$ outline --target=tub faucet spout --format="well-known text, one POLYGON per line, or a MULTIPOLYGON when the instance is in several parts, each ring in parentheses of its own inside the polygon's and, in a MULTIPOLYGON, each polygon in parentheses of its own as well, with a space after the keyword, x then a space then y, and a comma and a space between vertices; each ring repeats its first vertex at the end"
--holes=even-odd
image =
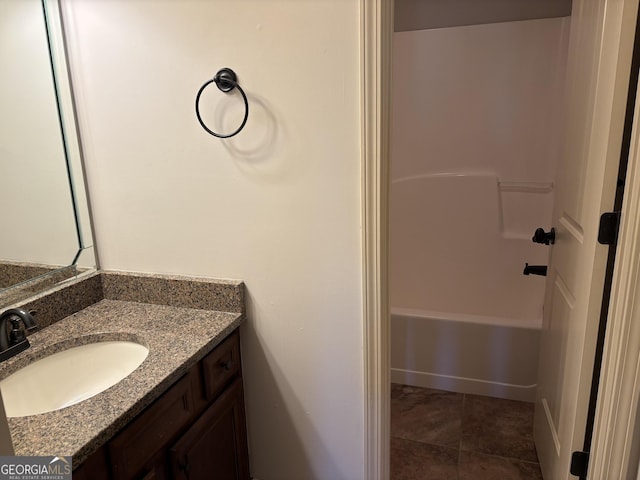
POLYGON ((36 329, 37 325, 31 313, 19 308, 13 308, 3 312, 0 316, 0 362, 4 361, 26 349, 30 346, 25 331, 20 325, 21 321, 26 330, 30 331, 36 329), (7 333, 7 322, 11 323, 11 330, 7 333))
POLYGON ((547 274, 547 266, 535 265, 530 265, 526 262, 525 267, 523 273, 524 275, 528 275, 532 274, 535 275, 546 276, 547 274))

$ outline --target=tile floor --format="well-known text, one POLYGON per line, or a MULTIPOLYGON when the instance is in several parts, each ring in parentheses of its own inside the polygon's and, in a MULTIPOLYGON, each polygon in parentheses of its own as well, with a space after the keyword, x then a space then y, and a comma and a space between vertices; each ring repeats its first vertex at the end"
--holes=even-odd
POLYGON ((391 480, 542 480, 532 436, 533 404, 524 402, 401 385, 392 383, 391 393, 391 480))

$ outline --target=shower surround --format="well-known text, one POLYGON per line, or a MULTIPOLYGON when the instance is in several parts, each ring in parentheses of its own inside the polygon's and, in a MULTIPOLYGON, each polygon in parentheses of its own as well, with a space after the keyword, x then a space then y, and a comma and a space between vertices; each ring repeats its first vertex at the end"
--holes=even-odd
POLYGON ((547 265, 549 248, 530 241, 536 227, 550 228, 555 167, 557 163, 568 28, 568 18, 547 19, 400 32, 394 34, 394 57, 390 229, 391 357, 393 382, 528 401, 535 399, 539 340, 544 292, 544 277, 523 274, 524 264, 547 265))

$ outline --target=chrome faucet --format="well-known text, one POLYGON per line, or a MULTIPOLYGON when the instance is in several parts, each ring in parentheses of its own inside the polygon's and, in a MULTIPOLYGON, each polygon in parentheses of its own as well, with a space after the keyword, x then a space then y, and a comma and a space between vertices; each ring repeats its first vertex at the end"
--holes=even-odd
POLYGON ((29 331, 36 329, 37 325, 31 313, 19 308, 13 308, 3 312, 0 316, 0 362, 4 361, 25 350, 30 346, 25 331, 19 324, 21 319, 25 329, 29 331), (7 333, 7 322, 11 323, 11 330, 7 333))

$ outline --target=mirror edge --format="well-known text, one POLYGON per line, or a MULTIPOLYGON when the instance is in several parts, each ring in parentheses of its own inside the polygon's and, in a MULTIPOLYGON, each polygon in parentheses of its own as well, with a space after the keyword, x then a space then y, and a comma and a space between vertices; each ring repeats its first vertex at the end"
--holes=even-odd
POLYGON ((83 160, 83 156, 77 117, 77 112, 69 64, 61 0, 40 0, 46 33, 50 67, 54 85, 59 121, 59 125, 64 151, 69 186, 76 226, 77 242, 77 249, 70 264, 30 278, 0 290, 0 309, 50 289, 67 280, 84 276, 88 273, 98 270, 98 258, 95 250, 93 233, 83 160))
POLYGON ((97 268, 97 255, 94 248, 94 243, 83 161, 83 155, 77 118, 77 111, 71 75, 68 60, 68 54, 61 0, 41 0, 44 14, 49 46, 51 65, 59 111, 61 132, 64 145, 67 163, 67 170, 75 217, 78 242, 78 250, 70 265, 97 268), (91 264, 82 264, 89 259, 91 264))

